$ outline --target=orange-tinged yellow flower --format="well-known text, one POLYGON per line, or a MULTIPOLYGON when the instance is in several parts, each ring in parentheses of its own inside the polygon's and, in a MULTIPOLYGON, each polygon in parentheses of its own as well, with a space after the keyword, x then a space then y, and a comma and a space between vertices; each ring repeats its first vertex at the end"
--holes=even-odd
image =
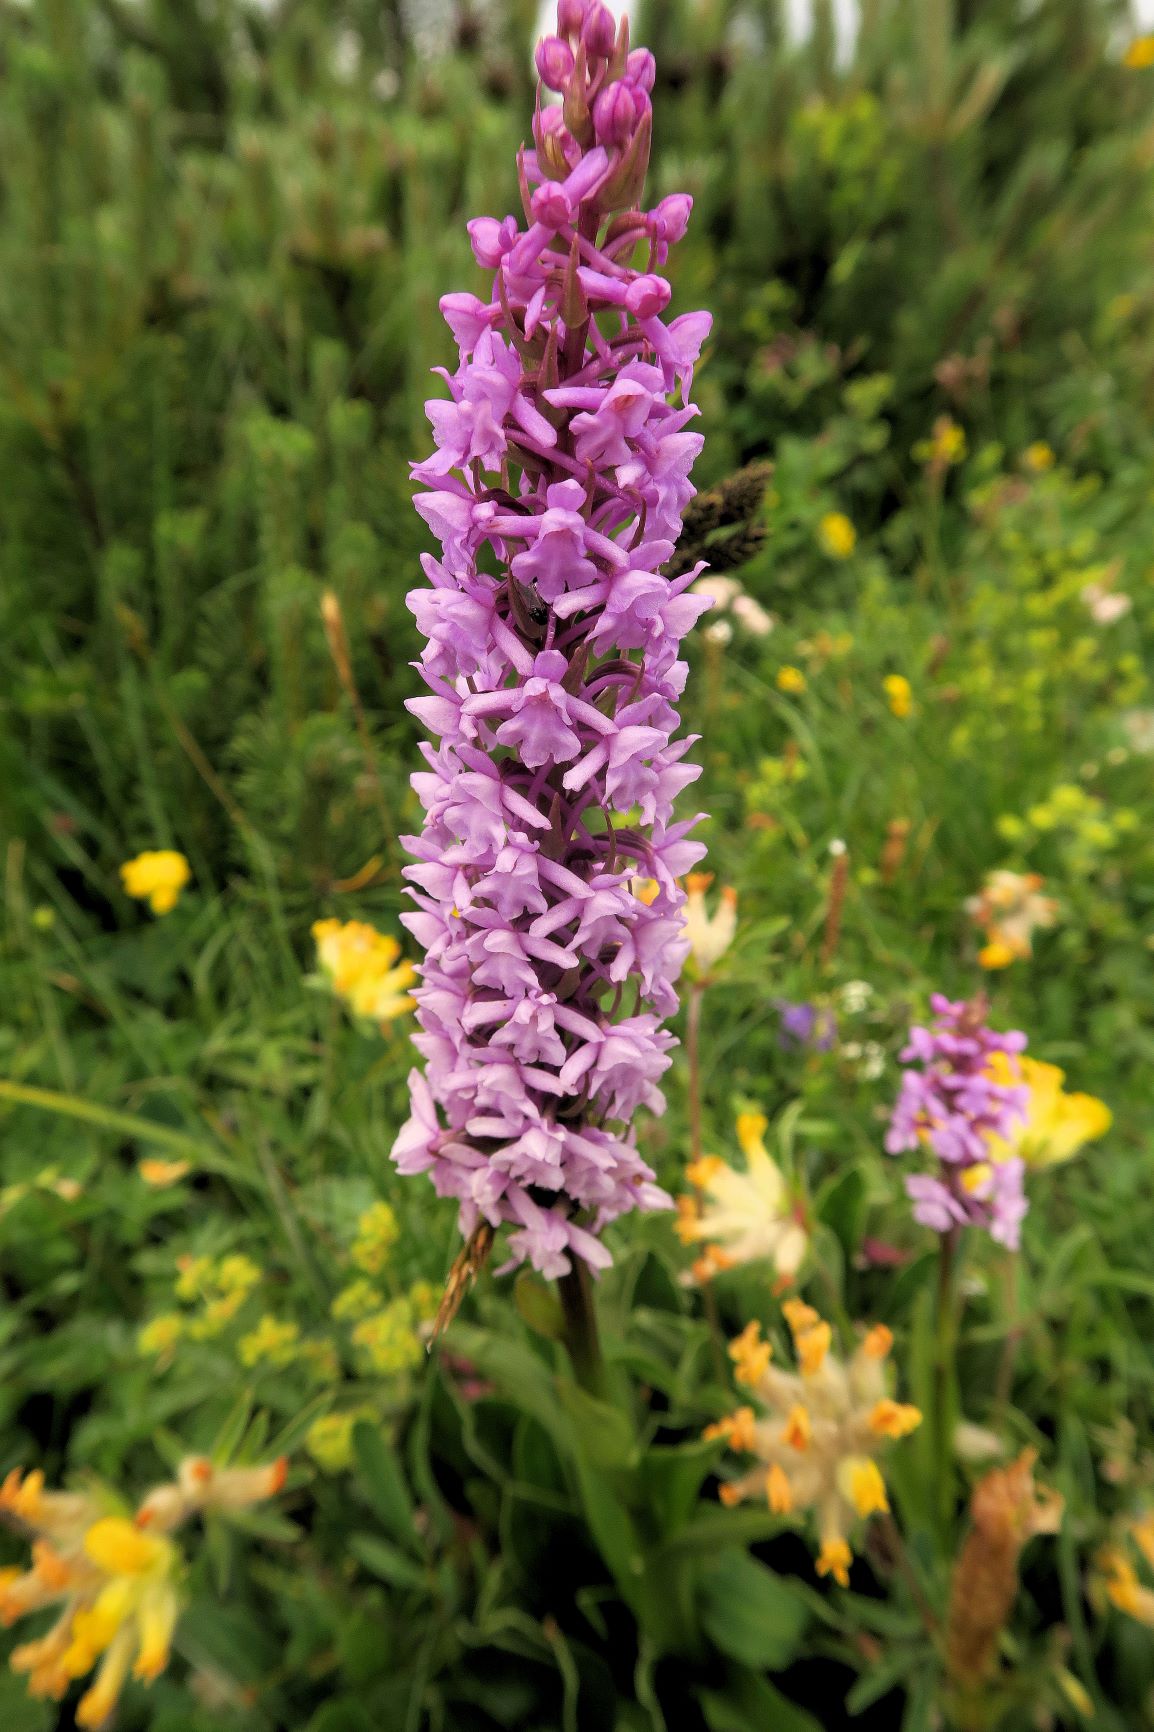
POLYGON ((999 969, 1031 956, 1033 932, 1053 927, 1057 918, 1058 903, 1042 893, 1043 877, 1035 873, 1022 874, 1008 869, 998 869, 987 874, 981 892, 967 900, 965 907, 974 922, 984 933, 987 943, 979 955, 980 965, 988 969, 999 969))
POLYGON ((778 1278, 793 1279, 805 1255, 809 1239, 779 1168, 766 1149, 762 1138, 768 1122, 761 1114, 743 1113, 737 1119, 737 1139, 745 1157, 744 1170, 733 1167, 718 1157, 709 1155, 687 1167, 687 1175, 700 1194, 679 1199, 678 1233, 683 1245, 702 1244, 705 1252, 694 1268, 694 1279, 707 1280, 717 1270, 764 1259, 771 1261, 778 1278))
POLYGON ((130 1674, 148 1684, 165 1670, 180 1606, 176 1583, 182 1559, 169 1533, 192 1514, 209 1509, 239 1509, 273 1493, 284 1483, 284 1462, 257 1469, 217 1469, 204 1458, 187 1458, 176 1482, 155 1488, 131 1520, 96 1493, 46 1492, 42 1473, 11 1473, 0 1488, 0 1510, 32 1532, 31 1567, 0 1569, 0 1623, 9 1624, 27 1614, 56 1605, 58 1620, 38 1639, 15 1647, 9 1660, 13 1670, 27 1676, 30 1695, 61 1699, 73 1681, 96 1672, 76 1708, 76 1724, 94 1730, 108 1724, 130 1674))
POLYGON ((708 1440, 723 1438, 736 1451, 742 1452, 751 1450, 753 1446, 754 1411, 751 1407, 745 1406, 707 1426, 703 1435, 708 1440))
POLYGON ((170 1161, 157 1158, 143 1158, 138 1163, 137 1170, 141 1179, 152 1188, 161 1189, 170 1187, 177 1183, 191 1171, 191 1163, 184 1160, 174 1160, 170 1161))
POLYGON ((838 1535, 832 1535, 829 1539, 823 1540, 816 1566, 816 1572, 820 1577, 830 1576, 841 1588, 849 1588, 849 1568, 852 1562, 852 1551, 844 1538, 838 1535))
POLYGON ((852 1355, 844 1361, 831 1350, 828 1324, 804 1301, 796 1297, 783 1306, 797 1352, 799 1369, 793 1372, 762 1353, 760 1328, 751 1324, 730 1347, 742 1384, 752 1392, 753 1406, 741 1409, 741 1423, 712 1428, 710 1435, 727 1438, 738 1431, 742 1453, 756 1457, 756 1465, 721 1488, 721 1500, 727 1507, 752 1498, 764 1499, 775 1515, 813 1515, 820 1545, 818 1572, 845 1584, 852 1557, 849 1539, 855 1525, 889 1509, 879 1456, 895 1440, 907 1436, 922 1420, 917 1408, 894 1400, 886 1389, 886 1360, 893 1337, 883 1325, 866 1332, 852 1355))
POLYGON ((758 1320, 752 1320, 740 1336, 729 1344, 728 1353, 735 1366, 734 1376, 738 1383, 755 1385, 767 1369, 772 1357, 772 1345, 761 1338, 761 1329, 758 1320))
POLYGON ((882 686, 891 712, 897 719, 905 719, 910 715, 913 707, 913 693, 911 683, 906 677, 899 674, 890 674, 883 679, 882 686))
POLYGON ((832 512, 824 515, 818 524, 818 540, 822 549, 829 557, 840 560, 848 559, 856 549, 857 533, 854 525, 848 516, 840 512, 832 512))
POLYGON ((1000 1161, 1018 1156, 1031 1168, 1038 1169, 1064 1163, 1077 1155, 1086 1144, 1103 1136, 1112 1127, 1112 1112, 1099 1098, 1079 1093, 1069 1093, 1064 1089, 1065 1073, 1058 1067, 1023 1055, 1015 1058, 999 1052, 991 1056, 991 1072, 998 1082, 1025 1084, 1029 1091, 1027 1110, 1010 1139, 990 1139, 991 1160, 1000 1161))
POLYGON ((909 1434, 921 1424, 923 1415, 915 1405, 899 1403, 888 1397, 877 1402, 869 1417, 869 1428, 878 1435, 897 1440, 909 1434))
POLYGON ((121 880, 127 894, 136 899, 147 900, 152 913, 163 916, 173 909, 191 876, 189 864, 183 854, 173 850, 145 851, 120 867, 121 880))
POLYGON ((337 997, 343 1000, 356 1016, 385 1024, 412 1009, 415 1002, 408 992, 417 979, 413 964, 402 960, 398 940, 379 931, 369 923, 331 918, 315 922, 311 932, 316 942, 319 966, 337 997))

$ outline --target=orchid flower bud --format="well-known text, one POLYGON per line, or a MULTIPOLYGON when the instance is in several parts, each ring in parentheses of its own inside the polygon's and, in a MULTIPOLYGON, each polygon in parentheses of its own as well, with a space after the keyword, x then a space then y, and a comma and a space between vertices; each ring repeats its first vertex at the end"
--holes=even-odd
POLYGON ((535 64, 542 83, 548 88, 556 92, 564 91, 574 70, 574 55, 568 43, 558 36, 549 36, 541 39, 535 52, 535 64))

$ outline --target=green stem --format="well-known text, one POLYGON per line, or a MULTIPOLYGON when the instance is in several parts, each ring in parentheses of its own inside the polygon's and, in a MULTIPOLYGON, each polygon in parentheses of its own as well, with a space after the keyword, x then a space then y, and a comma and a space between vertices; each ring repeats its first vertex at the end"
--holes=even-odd
POLYGON ((600 1398, 604 1395, 605 1373, 593 1301, 591 1278, 587 1264, 582 1259, 572 1256, 570 1273, 558 1278, 558 1288, 564 1319, 563 1340, 571 1360, 578 1383, 590 1394, 600 1398))
POLYGON ((940 1238, 933 1390, 933 1433, 938 1472, 940 1512, 944 1532, 948 1533, 953 1521, 955 1503, 953 1469, 953 1447, 951 1419, 951 1381, 954 1370, 958 1323, 957 1302, 957 1275, 959 1232, 956 1227, 940 1238))

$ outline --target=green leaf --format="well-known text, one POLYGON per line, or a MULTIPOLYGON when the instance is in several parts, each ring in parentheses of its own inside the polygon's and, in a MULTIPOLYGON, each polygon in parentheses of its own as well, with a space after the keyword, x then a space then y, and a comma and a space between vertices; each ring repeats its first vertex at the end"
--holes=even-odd
POLYGON ((358 1466, 358 1481, 373 1509, 389 1533, 415 1555, 422 1556, 422 1546, 414 1524, 414 1511, 396 1454, 386 1442, 379 1429, 365 1421, 359 1421, 353 1430, 353 1446, 358 1466))
POLYGON ((749 1674, 734 1672, 724 1691, 704 1691, 698 1700, 710 1732, 821 1732, 820 1725, 812 1716, 789 1700, 766 1679, 749 1674))
POLYGON ((525 1323, 536 1333, 550 1340, 560 1340, 564 1330, 564 1315, 559 1299, 551 1286, 528 1270, 522 1270, 514 1284, 514 1298, 517 1310, 525 1323))
POLYGON ((557 1394, 563 1408, 574 1421, 581 1453, 598 1468, 607 1469, 623 1468, 633 1460, 637 1452, 635 1433, 629 1418, 616 1407, 595 1397, 568 1379, 559 1379, 557 1385, 557 1394))
POLYGON ((639 1474, 647 1499, 656 1516, 660 1535, 664 1537, 683 1527, 696 1505, 701 1486, 717 1459, 716 1443, 696 1441, 673 1447, 651 1447, 642 1457, 639 1474))
POLYGON ((349 1550, 371 1573, 393 1586, 406 1589, 429 1589, 429 1579, 424 1569, 413 1561, 397 1547, 372 1535, 352 1534, 348 1541, 349 1550))
POLYGON ((723 1653, 755 1669, 780 1670, 795 1657, 809 1618, 808 1607, 783 1578, 747 1554, 735 1548, 724 1553, 704 1575, 700 1586, 702 1619, 709 1637, 723 1653))
POLYGON ((849 1167, 824 1188, 817 1202, 816 1211, 818 1216, 835 1234, 847 1256, 852 1256, 859 1247, 863 1233, 866 1199, 866 1186, 863 1174, 858 1167, 849 1167))

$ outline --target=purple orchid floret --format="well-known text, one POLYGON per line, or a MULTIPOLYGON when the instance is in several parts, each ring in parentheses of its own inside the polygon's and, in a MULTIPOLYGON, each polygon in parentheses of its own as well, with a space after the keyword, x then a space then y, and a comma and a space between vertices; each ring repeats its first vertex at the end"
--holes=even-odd
POLYGON ((930 1027, 914 1026, 901 1058, 909 1068, 903 1071, 900 1089, 885 1141, 889 1154, 927 1148, 939 1162, 938 1173, 907 1176, 905 1183, 917 1222, 943 1234, 965 1225, 982 1226, 999 1243, 1016 1250, 1028 1204, 1024 1191, 1025 1164, 1018 1157, 994 1158, 993 1150, 1011 1141, 1016 1125, 1027 1115, 1029 1088, 1002 1080, 1006 1070, 992 1056, 1001 1053, 1011 1060, 1025 1049, 1028 1037, 1018 1031, 998 1032, 987 1027, 985 1002, 954 1002, 935 994, 930 1001, 935 1020, 930 1027))
POLYGON ((414 469, 417 508, 443 547, 407 601, 427 642, 418 666, 429 693, 408 705, 434 738, 412 783, 426 815, 421 836, 404 838, 415 863, 405 869, 416 909, 403 918, 425 952, 415 997, 425 1071, 411 1074, 412 1113, 392 1152, 402 1173, 428 1172, 439 1195, 458 1199, 462 1232, 507 1225, 512 1266, 526 1259, 550 1278, 569 1272, 573 1255, 598 1269, 611 1260, 599 1234, 625 1211, 670 1206, 634 1143, 634 1116, 664 1108, 659 1083, 675 1041, 661 1024, 678 1006, 674 984, 686 955, 680 880, 705 851, 672 816, 675 798, 700 772, 683 758, 693 739, 674 740, 686 670, 678 648, 709 602, 688 592, 699 571, 664 577, 693 488, 687 477, 702 443, 687 394, 711 317, 699 312, 665 320, 672 290, 659 271, 689 222, 690 198, 673 194, 648 213, 640 206, 650 147, 653 62, 598 0, 560 0, 557 34, 538 46, 536 68, 562 105, 537 107, 533 146, 518 156, 524 221, 479 217, 468 225, 475 258, 494 277, 488 300, 457 292, 440 303, 460 352, 445 398, 427 404, 437 451, 414 469))

